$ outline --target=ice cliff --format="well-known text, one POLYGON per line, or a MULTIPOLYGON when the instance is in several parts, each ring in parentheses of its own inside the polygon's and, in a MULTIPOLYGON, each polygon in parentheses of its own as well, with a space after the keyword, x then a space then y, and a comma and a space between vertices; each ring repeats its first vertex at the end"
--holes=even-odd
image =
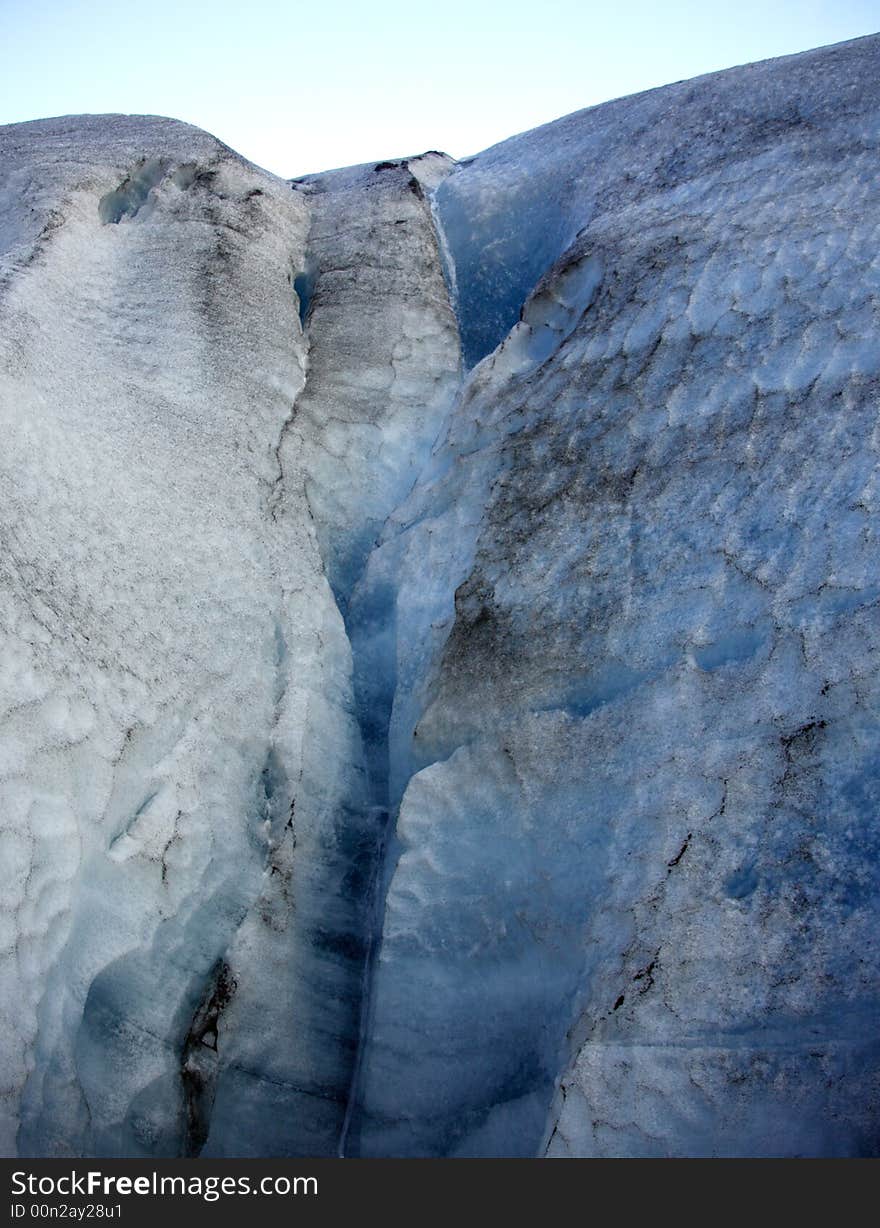
POLYGON ((457 164, 438 152, 281 182, 198 130, 158 117, 68 117, 0 128, 0 1082, 3 1155, 862 1155, 880 1152, 880 881, 880 729, 878 517, 880 35, 715 75, 581 111, 457 164))

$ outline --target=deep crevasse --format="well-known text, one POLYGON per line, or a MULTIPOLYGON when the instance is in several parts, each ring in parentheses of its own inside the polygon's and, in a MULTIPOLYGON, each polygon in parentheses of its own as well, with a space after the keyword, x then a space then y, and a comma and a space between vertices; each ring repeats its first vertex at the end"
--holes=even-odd
POLYGON ((308 201, 312 216, 308 258, 311 284, 306 326, 310 347, 310 374, 280 455, 287 489, 295 492, 302 483, 328 576, 351 643, 353 699, 363 755, 364 795, 360 835, 364 874, 356 889, 361 894, 360 997, 356 1008, 358 1039, 338 1146, 344 1152, 357 1085, 368 1005, 372 956, 381 931, 385 850, 389 834, 388 725, 395 684, 393 600, 380 598, 353 617, 351 596, 384 520, 411 489, 451 406, 461 376, 457 330, 441 273, 428 193, 451 167, 442 155, 431 154, 397 163, 373 165, 297 181, 293 188, 308 201), (418 292, 411 290, 414 271, 418 278, 418 292))

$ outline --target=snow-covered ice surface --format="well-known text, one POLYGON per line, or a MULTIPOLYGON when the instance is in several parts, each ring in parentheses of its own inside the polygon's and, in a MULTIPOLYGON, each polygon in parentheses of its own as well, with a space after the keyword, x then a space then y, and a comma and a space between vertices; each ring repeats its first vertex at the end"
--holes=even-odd
POLYGON ((4 1151, 55 1154, 172 1154, 199 1150, 209 1129, 214 1150, 272 1090, 278 1064, 289 1077, 291 1103, 301 1093, 336 1112, 346 1098, 361 974, 357 960, 340 958, 353 924, 339 846, 350 830, 346 807, 362 810, 360 748, 353 713, 348 644, 305 510, 280 522, 271 516, 281 475, 278 447, 303 383, 306 355, 292 283, 304 263, 309 211, 289 186, 251 167, 207 135, 171 121, 105 117, 42 122, 2 129, 4 288, 0 303, 3 668, 2 789, 4 1151), (242 1026, 275 1034, 256 1067, 227 1074, 221 1013, 231 994, 242 1026), (273 944, 284 941, 287 974, 268 985, 273 944), (232 1077, 245 1084, 230 1112, 225 1097, 232 1077), (278 896, 297 888, 298 911, 279 907, 278 896), (294 838, 305 855, 290 867, 294 838))
POLYGON ((456 165, 438 153, 279 182, 196 129, 161 118, 80 117, 0 128, 0 874, 0 1065, 4 1154, 703 1155, 876 1155, 880 1136, 878 896, 878 490, 880 37, 871 38, 625 98, 560 120, 456 165))

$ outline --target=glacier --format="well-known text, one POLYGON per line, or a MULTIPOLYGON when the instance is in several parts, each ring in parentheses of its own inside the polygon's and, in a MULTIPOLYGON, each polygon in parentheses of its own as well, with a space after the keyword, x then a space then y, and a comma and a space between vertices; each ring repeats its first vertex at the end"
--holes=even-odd
POLYGON ((27 1156, 864 1156, 880 1151, 880 828, 878 425, 880 35, 712 75, 583 110, 458 162, 437 151, 281 181, 198 129, 158 116, 75 116, 0 127, 0 979, 0 1153, 27 1156))

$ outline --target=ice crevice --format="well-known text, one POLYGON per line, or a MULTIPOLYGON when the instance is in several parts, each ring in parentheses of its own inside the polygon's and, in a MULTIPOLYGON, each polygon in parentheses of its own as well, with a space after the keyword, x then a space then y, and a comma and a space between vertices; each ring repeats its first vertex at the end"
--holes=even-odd
POLYGON ((322 557, 352 652, 353 699, 363 756, 365 789, 364 811, 371 846, 361 890, 364 897, 363 961, 359 994, 357 1040, 344 1114, 336 1144, 337 1154, 346 1154, 360 1090, 362 1061, 368 1038, 372 975, 381 935, 394 815, 389 793, 388 733, 395 686, 394 595, 390 587, 360 597, 368 560, 395 508, 412 490, 450 411, 460 380, 457 330, 440 268, 438 241, 428 195, 433 180, 449 172, 449 159, 437 154, 328 175, 294 186, 307 191, 313 214, 313 249, 308 311, 313 380, 305 389, 298 441, 311 463, 303 462, 303 486, 313 523, 323 524, 322 557), (333 354, 333 369, 324 370, 324 344, 364 310, 385 315, 382 333, 368 335, 356 368, 349 373, 333 354), (370 270, 390 261, 403 272, 406 255, 427 267, 428 283, 415 298, 404 275, 375 283, 379 302, 364 303, 348 281, 348 260, 370 270), (327 529, 327 493, 340 491, 348 474, 354 494, 330 512, 332 534, 327 529), (340 254, 340 235, 349 237, 340 254), (364 187, 369 208, 363 208, 364 187))
MULTIPOLYGON (((526 374, 558 350, 593 302, 602 280, 602 263, 594 254, 580 250, 568 253, 553 272, 544 270, 519 313, 519 322, 473 378, 463 371, 432 436, 425 438, 414 476, 393 501, 370 549, 338 598, 352 650, 356 700, 373 806, 380 827, 370 890, 373 899, 365 962, 358 1049, 339 1153, 362 1153, 368 1054, 371 1046, 376 973, 381 956, 388 894, 406 845, 397 832, 400 803, 414 777, 435 761, 410 741, 419 734, 415 727, 411 677, 401 692, 397 669, 414 645, 423 650, 420 614, 414 623, 399 623, 399 610, 409 595, 400 593, 402 560, 396 555, 414 522, 408 520, 415 491, 450 465, 443 453, 467 454, 459 439, 448 439, 451 424, 461 408, 512 377, 526 374), (395 711, 404 713, 395 727, 395 711)), ((457 308, 456 271, 436 206, 436 185, 428 197, 430 219, 451 312, 457 308)), ((442 561, 437 594, 444 603, 455 584, 444 574, 451 567, 463 570, 473 551, 473 536, 465 534, 453 556, 442 561)), ((422 672, 442 653, 444 632, 431 646, 431 657, 419 665, 422 672)), ((478 505, 486 498, 477 491, 472 523, 478 524, 478 505)), ((514 1088, 500 1099, 518 1100, 521 1093, 514 1088)), ((461 745, 444 748, 443 759, 449 759, 461 745)))

